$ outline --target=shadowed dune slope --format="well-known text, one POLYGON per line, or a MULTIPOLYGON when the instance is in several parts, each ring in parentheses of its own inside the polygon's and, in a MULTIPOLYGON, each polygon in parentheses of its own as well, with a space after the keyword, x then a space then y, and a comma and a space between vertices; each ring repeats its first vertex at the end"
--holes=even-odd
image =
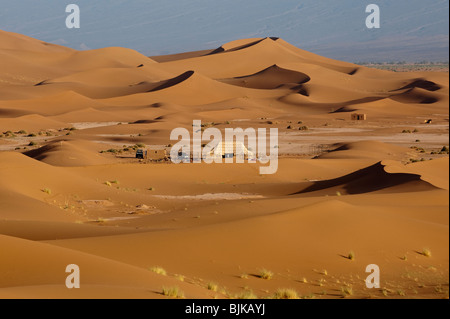
POLYGON ((246 76, 242 77, 238 77, 233 79, 227 79, 221 80, 222 82, 239 86, 258 89, 274 89, 279 87, 285 84, 299 85, 310 81, 310 77, 303 73, 290 70, 284 69, 276 65, 268 68, 253 75, 246 76))
POLYGON ((394 193, 423 191, 436 189, 436 187, 422 180, 420 175, 408 173, 388 173, 385 168, 382 162, 336 179, 316 182, 295 194, 305 194, 312 193, 315 197, 320 194, 337 195, 347 195, 368 193, 375 192, 385 192, 394 193))

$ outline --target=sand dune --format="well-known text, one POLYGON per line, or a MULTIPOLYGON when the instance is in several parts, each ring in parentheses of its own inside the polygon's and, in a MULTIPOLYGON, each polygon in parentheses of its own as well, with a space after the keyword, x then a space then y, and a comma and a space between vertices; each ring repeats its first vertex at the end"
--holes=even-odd
MULTIPOLYGON (((11 118, 0 118, 0 126, 3 131, 24 129, 30 132, 37 132, 42 130, 53 129, 57 129, 62 128, 66 126, 65 122, 61 121, 54 120, 40 115, 34 114, 25 115, 11 118)), ((14 113, 7 115, 15 115, 14 113)), ((18 116, 21 113, 17 113, 18 116)))
POLYGON ((277 37, 235 40, 217 48, 149 58, 131 49, 117 48, 77 51, 0 30, 0 248, 4 262, 0 263, 0 298, 163 298, 163 287, 177 287, 188 298, 270 298, 278 288, 293 288, 302 297, 322 299, 351 298, 448 298, 448 242, 449 230, 448 109, 449 73, 383 71, 325 58, 295 47, 277 37), (278 171, 272 175, 261 175, 258 163, 233 164, 176 164, 135 159, 136 149, 168 150, 178 141, 169 139, 172 129, 182 127, 192 132, 192 120, 202 120, 202 129, 251 128, 279 129, 276 148, 279 154, 278 171), (366 266, 375 263, 382 267, 382 289, 368 290, 364 284, 366 266), (81 267, 81 289, 68 290, 65 286, 65 266, 75 263, 81 267), (262 280, 260 272, 264 267, 273 273, 272 280, 262 280), (367 115, 366 121, 353 121, 350 115, 355 112, 367 115), (344 288, 352 287, 353 295, 342 293, 344 288), (348 258, 351 251, 357 256, 352 260, 348 258), (158 266, 159 274, 149 269, 158 266))
POLYGON ((72 49, 57 45, 46 43, 17 33, 7 32, 0 29, 0 36, 2 40, 0 46, 0 50, 18 50, 22 51, 43 52, 75 52, 72 49))
POLYGON ((226 83, 233 84, 239 86, 260 89, 274 89, 279 87, 283 85, 292 84, 294 87, 307 82, 311 80, 307 75, 302 73, 284 69, 276 65, 273 66, 260 72, 253 75, 241 77, 236 78, 227 80, 222 80, 226 83))
POLYGON ((47 115, 45 116, 57 115, 82 109, 89 107, 101 107, 102 103, 98 101, 91 99, 72 91, 62 91, 60 93, 50 96, 27 100, 5 101, 0 101, 0 108, 17 108, 34 114, 47 115))
POLYGON ((102 157, 99 153, 99 146, 96 144, 84 141, 55 141, 44 146, 38 149, 29 151, 24 153, 26 155, 33 158, 48 164, 56 166, 83 166, 107 164, 114 162, 110 158, 102 157))
MULTIPOLYGON (((132 296, 140 295, 141 298, 158 298, 163 298, 160 287, 163 282, 171 282, 183 287, 183 291, 187 293, 190 298, 206 297, 208 294, 206 289, 202 289, 173 279, 162 280, 161 277, 147 270, 141 269, 124 264, 78 252, 59 248, 45 244, 0 235, 2 250, 6 258, 1 267, 1 273, 9 273, 8 279, 2 276, 0 292, 3 298, 14 297, 14 292, 11 296, 7 288, 4 293, 2 288, 8 287, 31 286, 42 286, 35 294, 31 293, 28 297, 63 298, 77 297, 76 293, 72 294, 66 288, 60 296, 59 283, 65 281, 65 269, 73 260, 77 260, 78 266, 84 270, 83 277, 86 283, 85 289, 89 291, 92 285, 94 292, 93 297, 99 294, 106 296, 113 296, 117 293, 113 290, 134 286, 137 291, 132 296), (129 273, 126 277, 116 275, 119 273, 129 273), (30 266, 29 260, 36 260, 30 266), (14 256, 23 256, 21 260, 14 256)), ((78 298, 83 297, 78 294, 78 298)))
POLYGON ((422 104, 433 104, 439 101, 440 99, 437 94, 433 94, 429 93, 429 90, 427 90, 419 88, 415 88, 408 90, 405 92, 392 97, 391 98, 396 101, 403 102, 401 103, 422 104))
POLYGON ((312 185, 299 192, 299 194, 304 194, 313 192, 318 192, 331 195, 335 194, 340 195, 368 193, 380 191, 392 193, 399 192, 410 192, 431 190, 435 188, 428 183, 421 180, 419 175, 404 173, 398 173, 392 174, 388 173, 382 163, 379 163, 345 176, 333 180, 316 182, 312 185))
POLYGON ((338 159, 363 158, 367 158, 376 159, 381 157, 386 159, 390 159, 403 160, 407 157, 409 159, 411 154, 413 153, 411 149, 406 148, 379 142, 377 141, 361 141, 359 142, 349 143, 341 145, 337 145, 333 150, 325 154, 319 156, 319 158, 338 159))

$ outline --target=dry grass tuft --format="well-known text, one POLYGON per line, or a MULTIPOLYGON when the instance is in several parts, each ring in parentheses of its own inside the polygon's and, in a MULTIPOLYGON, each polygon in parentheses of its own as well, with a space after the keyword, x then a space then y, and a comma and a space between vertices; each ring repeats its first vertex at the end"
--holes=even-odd
POLYGON ((176 298, 181 299, 185 298, 183 291, 179 290, 181 289, 177 287, 172 287, 166 288, 168 287, 163 287, 162 295, 172 298, 176 298))
POLYGON ((278 289, 274 294, 272 297, 272 299, 299 299, 299 297, 296 291, 292 289, 278 289))
POLYGON ((154 266, 150 268, 151 271, 157 274, 161 275, 166 276, 167 274, 166 270, 161 267, 157 266, 154 266))
POLYGON ((261 269, 258 276, 262 279, 269 280, 271 280, 272 279, 274 274, 270 271, 266 269, 261 269))

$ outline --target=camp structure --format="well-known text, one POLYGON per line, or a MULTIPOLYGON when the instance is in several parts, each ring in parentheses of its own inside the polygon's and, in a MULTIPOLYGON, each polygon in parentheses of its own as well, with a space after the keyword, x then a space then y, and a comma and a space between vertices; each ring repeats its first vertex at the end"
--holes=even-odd
POLYGON ((226 158, 243 157, 244 159, 253 160, 255 157, 254 153, 250 150, 248 150, 246 146, 241 142, 219 142, 217 146, 211 151, 211 156, 221 156, 222 158, 226 158))
POLYGON ((167 154, 165 149, 150 149, 146 148, 148 149, 138 149, 136 152, 136 158, 140 159, 144 159, 152 161, 162 161, 167 159, 167 154))
POLYGON ((354 113, 351 115, 351 119, 354 121, 363 121, 367 120, 367 116, 366 114, 362 114, 354 113))

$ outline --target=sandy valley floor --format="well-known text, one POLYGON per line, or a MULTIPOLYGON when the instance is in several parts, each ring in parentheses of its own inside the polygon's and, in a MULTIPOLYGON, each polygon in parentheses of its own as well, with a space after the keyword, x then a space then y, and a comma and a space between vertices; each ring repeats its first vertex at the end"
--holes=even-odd
POLYGON ((293 289, 299 298, 448 298, 449 284, 449 111, 449 81, 448 72, 388 72, 328 59, 302 50, 276 38, 238 40, 214 50, 148 58, 131 49, 111 48, 88 51, 76 51, 0 30, 0 298, 165 298, 163 288, 176 288, 187 298, 272 298, 279 289, 293 289), (198 164, 146 163, 133 158, 136 144, 169 148, 171 130, 180 126, 192 130, 192 120, 202 120, 208 127, 279 128, 279 171, 273 175, 260 175, 259 164, 198 164), (65 267, 76 263, 81 269, 81 288, 69 290, 65 285, 65 267), (370 289, 365 287, 366 265, 377 264, 381 271, 381 289, 370 289), (367 121, 350 121, 353 112, 367 114, 367 121))

